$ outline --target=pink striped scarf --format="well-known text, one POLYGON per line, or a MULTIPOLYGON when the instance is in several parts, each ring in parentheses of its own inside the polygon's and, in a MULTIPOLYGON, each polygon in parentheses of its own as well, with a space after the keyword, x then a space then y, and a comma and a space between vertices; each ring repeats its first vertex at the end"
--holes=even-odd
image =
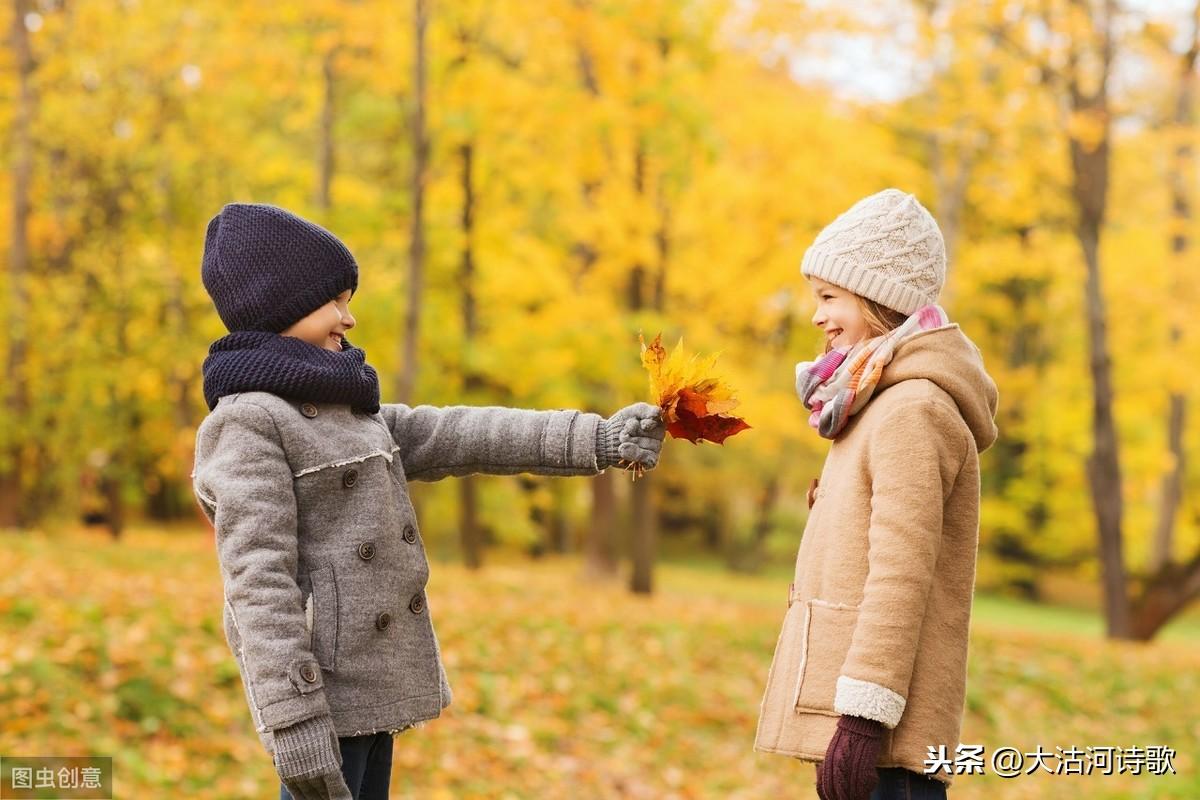
POLYGON ((948 315, 939 305, 931 304, 918 309, 898 327, 882 335, 831 350, 814 361, 797 363, 796 368, 796 390, 805 407, 810 410, 809 424, 824 438, 835 439, 851 417, 863 408, 871 397, 885 366, 890 362, 897 347, 913 334, 949 324, 948 315))

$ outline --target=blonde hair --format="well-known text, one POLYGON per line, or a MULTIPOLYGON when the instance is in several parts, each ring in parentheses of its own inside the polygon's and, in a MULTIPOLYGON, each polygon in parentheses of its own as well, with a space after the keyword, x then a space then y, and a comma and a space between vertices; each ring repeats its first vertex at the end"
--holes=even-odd
POLYGON ((882 335, 900 326, 909 316, 901 312, 884 306, 875 301, 855 294, 860 309, 868 328, 868 332, 871 337, 882 335))
MULTIPOLYGON (((899 311, 884 306, 875 301, 857 294, 852 293, 867 326, 867 339, 882 335, 900 326, 910 316, 899 311)), ((831 343, 827 341, 825 347, 825 352, 829 353, 833 349, 831 343)))

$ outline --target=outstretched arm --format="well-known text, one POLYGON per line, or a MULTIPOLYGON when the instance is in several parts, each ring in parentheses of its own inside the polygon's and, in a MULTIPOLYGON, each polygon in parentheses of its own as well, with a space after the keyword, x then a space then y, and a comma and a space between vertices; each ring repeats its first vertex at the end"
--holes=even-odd
POLYGON ((594 414, 572 410, 540 411, 496 407, 383 405, 380 410, 397 446, 408 479, 429 480, 479 473, 494 474, 592 475, 600 472, 622 457, 653 467, 663 435, 656 407, 644 403, 631 406, 606 419, 594 414))

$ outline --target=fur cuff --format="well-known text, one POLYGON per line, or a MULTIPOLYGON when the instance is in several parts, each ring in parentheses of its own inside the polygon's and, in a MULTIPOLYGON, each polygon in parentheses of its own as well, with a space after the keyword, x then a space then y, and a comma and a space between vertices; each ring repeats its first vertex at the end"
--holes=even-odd
POLYGON ((881 685, 852 678, 843 675, 838 677, 834 706, 835 712, 878 721, 882 723, 889 729, 895 728, 902 716, 907 700, 895 692, 881 685))

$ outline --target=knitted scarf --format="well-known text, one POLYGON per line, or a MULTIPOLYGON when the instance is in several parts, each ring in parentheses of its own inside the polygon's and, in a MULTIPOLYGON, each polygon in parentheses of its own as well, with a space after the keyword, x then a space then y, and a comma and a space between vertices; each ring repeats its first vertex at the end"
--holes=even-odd
POLYGON ((848 422, 850 417, 862 409, 870 399, 886 365, 890 362, 897 347, 913 334, 949 324, 948 315, 939 305, 931 304, 918 309, 898 327, 884 334, 831 350, 814 361, 797 363, 796 368, 796 390, 805 407, 811 411, 808 423, 824 438, 835 439, 848 422))
POLYGON ((261 331, 236 331, 212 343, 203 365, 204 393, 210 412, 222 396, 238 392, 263 391, 298 400, 347 404, 370 414, 380 409, 380 391, 377 373, 366 361, 366 352, 343 339, 342 352, 331 351, 295 337, 261 331))

